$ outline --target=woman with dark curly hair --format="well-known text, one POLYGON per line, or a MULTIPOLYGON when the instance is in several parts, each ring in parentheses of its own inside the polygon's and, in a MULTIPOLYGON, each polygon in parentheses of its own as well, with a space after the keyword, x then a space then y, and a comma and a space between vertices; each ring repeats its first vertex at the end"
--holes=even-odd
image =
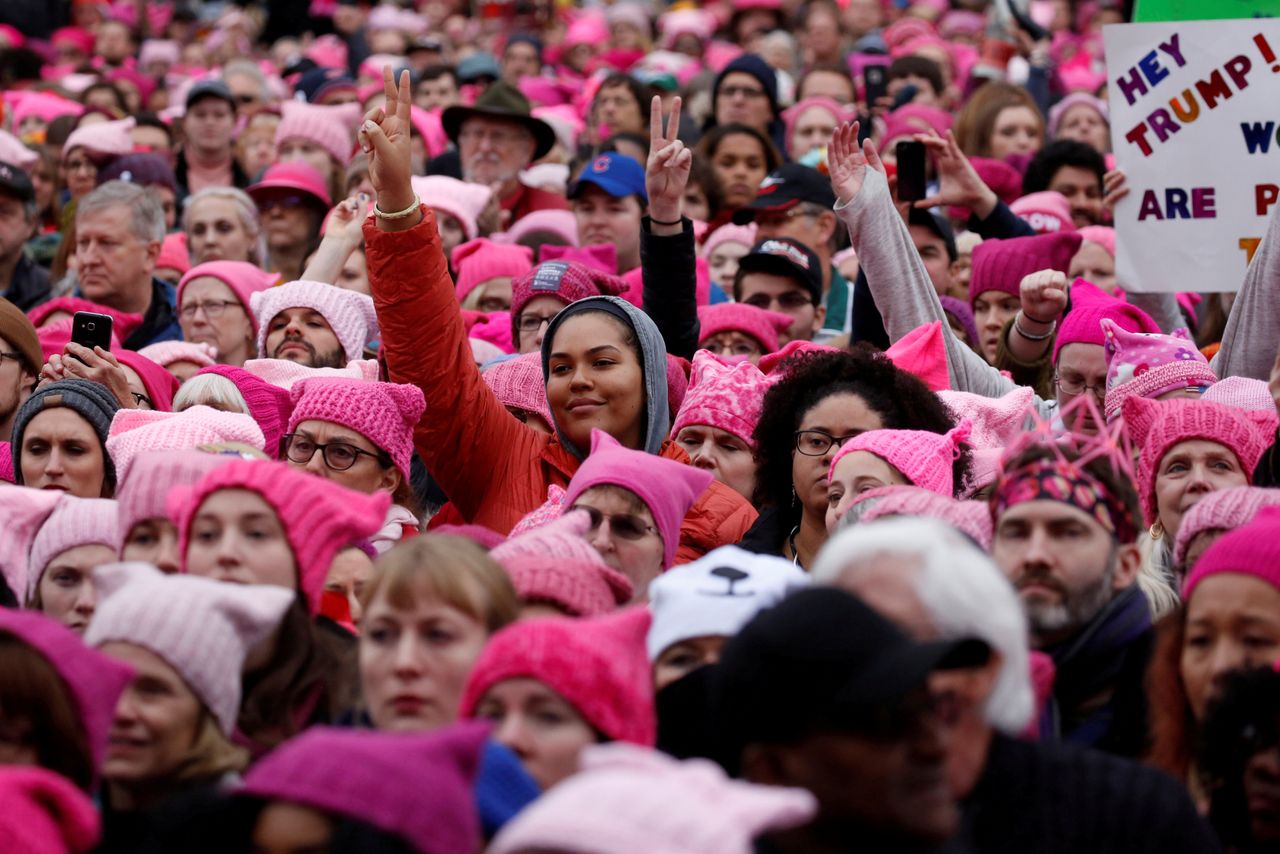
MULTIPOLYGON (((846 440, 876 429, 917 430, 946 434, 955 424, 943 402, 918 378, 894 366, 885 356, 864 345, 849 351, 809 351, 798 354, 778 368, 784 375, 765 395, 762 415, 753 434, 759 458, 755 502, 762 515, 741 542, 742 547, 759 553, 778 554, 807 569, 827 538, 825 519, 828 503, 828 473, 833 458, 846 440)), ((955 461, 954 482, 962 482, 970 459, 966 451, 955 461)))

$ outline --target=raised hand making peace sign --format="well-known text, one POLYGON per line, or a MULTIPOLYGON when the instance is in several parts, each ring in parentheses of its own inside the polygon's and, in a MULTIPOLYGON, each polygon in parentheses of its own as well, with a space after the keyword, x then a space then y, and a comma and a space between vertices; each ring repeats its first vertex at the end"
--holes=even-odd
MULTIPOLYGON (((383 67, 385 106, 369 111, 359 130, 359 143, 369 159, 369 176, 377 196, 376 209, 381 212, 392 213, 407 209, 414 203, 415 195, 411 185, 410 130, 410 101, 411 93, 409 71, 402 72, 398 87, 394 79, 390 66, 383 67)), ((392 219, 377 218, 379 228, 392 231, 405 230, 421 221, 421 212, 414 212, 410 217, 392 219)))
POLYGON ((682 102, 678 96, 673 100, 671 114, 667 117, 665 131, 661 99, 656 96, 652 99, 650 120, 651 138, 650 151, 646 168, 646 189, 649 201, 649 211, 656 233, 665 227, 677 233, 681 226, 684 195, 691 171, 692 153, 678 137, 678 133, 682 102))

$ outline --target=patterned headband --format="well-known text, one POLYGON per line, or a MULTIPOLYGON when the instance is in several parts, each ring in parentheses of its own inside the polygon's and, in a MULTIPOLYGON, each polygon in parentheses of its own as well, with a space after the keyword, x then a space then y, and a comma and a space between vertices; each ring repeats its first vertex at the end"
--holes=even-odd
POLYGON ((1111 533, 1123 544, 1134 543, 1137 538, 1138 529, 1131 509, 1102 483, 1078 464, 1059 456, 1037 458, 1021 467, 1001 473, 992 497, 993 519, 997 520, 1011 507, 1033 500, 1049 500, 1067 504, 1085 512, 1111 533))

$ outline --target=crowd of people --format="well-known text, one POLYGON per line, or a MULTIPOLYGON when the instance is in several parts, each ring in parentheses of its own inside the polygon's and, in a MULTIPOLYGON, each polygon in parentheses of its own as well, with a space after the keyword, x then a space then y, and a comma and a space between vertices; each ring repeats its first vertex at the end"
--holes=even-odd
POLYGON ((1280 217, 1275 212, 1243 280, 1178 282, 1184 293, 1138 293, 1116 273, 1115 205, 1131 191, 1112 153, 1101 28, 1132 17, 1117 0, 748 0, 612 2, 7 0, 0 8, 0 475, 0 848, 7 852, 670 853, 1263 852, 1280 850, 1280 217))

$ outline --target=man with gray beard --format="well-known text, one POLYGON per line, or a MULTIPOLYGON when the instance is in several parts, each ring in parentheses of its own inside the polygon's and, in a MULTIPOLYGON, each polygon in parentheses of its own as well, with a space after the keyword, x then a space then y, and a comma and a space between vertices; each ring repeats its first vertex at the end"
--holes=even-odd
POLYGON ((1094 747, 1122 756, 1139 757, 1146 748, 1146 709, 1143 678, 1152 642, 1152 616, 1146 600, 1136 583, 1142 560, 1137 544, 1137 499, 1122 451, 1077 448, 1067 444, 1033 444, 1006 457, 991 500, 994 528, 993 558, 1017 589, 1028 618, 1033 646, 1052 657, 1056 670, 1052 695, 1039 721, 1040 738, 1094 747))

